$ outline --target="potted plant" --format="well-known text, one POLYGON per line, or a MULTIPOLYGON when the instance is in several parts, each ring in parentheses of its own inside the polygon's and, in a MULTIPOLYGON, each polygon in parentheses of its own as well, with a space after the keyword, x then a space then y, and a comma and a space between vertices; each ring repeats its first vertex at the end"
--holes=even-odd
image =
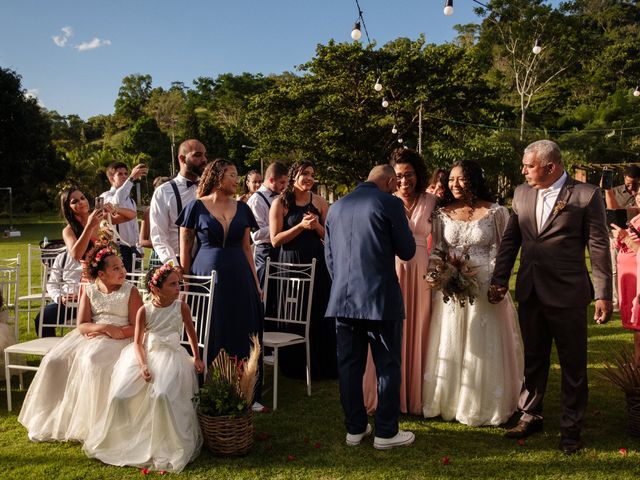
POLYGON ((260 347, 258 339, 254 335, 252 342, 249 358, 240 360, 230 356, 222 348, 207 373, 205 381, 194 399, 197 405, 197 413, 205 444, 212 453, 223 456, 242 455, 249 452, 254 442, 254 432, 251 407, 257 376, 260 347))
POLYGON ((618 387, 625 393, 629 418, 629 426, 630 434, 634 436, 640 436, 640 365, 636 364, 633 351, 625 347, 615 358, 612 364, 605 362, 602 375, 618 387))

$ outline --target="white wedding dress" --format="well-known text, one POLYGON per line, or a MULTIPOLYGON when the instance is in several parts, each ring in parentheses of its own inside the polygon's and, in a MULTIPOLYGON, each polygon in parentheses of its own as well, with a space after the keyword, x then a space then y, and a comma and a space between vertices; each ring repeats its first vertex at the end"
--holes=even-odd
MULTIPOLYGON (((88 339, 76 329, 69 333, 44 357, 27 393, 18 420, 28 431, 29 438, 34 441, 82 441, 104 414, 113 368, 123 348, 132 342, 132 338, 114 339, 104 335, 88 339)), ((109 324, 121 327, 129 325, 128 304, 132 285, 126 282, 117 290, 108 294, 102 293, 94 283, 86 286, 86 293, 90 301, 92 322, 98 324, 109 324)))
POLYGON ((524 364, 522 343, 515 309, 509 294, 498 304, 488 303, 487 292, 501 236, 509 216, 506 208, 493 204, 486 216, 474 221, 453 220, 440 210, 434 218, 432 259, 437 248, 460 254, 466 246, 470 257, 469 264, 475 269, 479 285, 479 291, 474 303, 462 307, 453 299, 444 304, 442 292, 433 290, 431 323, 423 388, 423 412, 425 417, 441 417, 446 420, 455 420, 471 426, 498 425, 506 422, 515 411, 522 384, 524 364))
POLYGON ((180 472, 186 464, 198 456, 202 443, 201 434, 194 403, 192 399, 199 388, 193 360, 179 342, 182 326, 181 301, 177 300, 168 307, 157 307, 149 303, 145 304, 146 326, 145 348, 147 353, 147 363, 153 379, 148 383, 143 379, 133 343, 125 348, 114 370, 108 398, 107 412, 103 422, 95 428, 86 440, 83 448, 86 454, 105 463, 120 466, 126 465, 161 470, 180 472))

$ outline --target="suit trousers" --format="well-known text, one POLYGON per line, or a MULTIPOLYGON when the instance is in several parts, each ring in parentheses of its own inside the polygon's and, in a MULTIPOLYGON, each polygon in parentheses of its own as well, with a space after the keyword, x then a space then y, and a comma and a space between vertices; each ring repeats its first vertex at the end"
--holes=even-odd
POLYGON ((120 244, 119 247, 123 263, 127 272, 133 272, 133 255, 135 254, 139 260, 141 257, 140 253, 136 247, 131 247, 120 244))
POLYGON ((561 368, 561 400, 563 411, 560 426, 562 435, 571 438, 579 438, 588 398, 587 363, 587 306, 580 307, 562 308, 545 306, 534 293, 525 301, 520 301, 518 310, 525 355, 524 382, 518 406, 523 413, 521 420, 529 422, 536 419, 542 419, 543 400, 549 373, 552 341, 555 341, 561 368))
MULTIPOLYGON (((67 309, 65 305, 60 305, 56 303, 50 303, 44 307, 44 323, 50 325, 54 323, 60 324, 64 324, 65 320, 69 320, 72 310, 67 313, 67 309)), ((42 337, 56 337, 56 331, 55 327, 43 327, 42 332, 42 337)), ((37 335, 40 323, 40 313, 38 313, 34 320, 37 335)))
POLYGON ((269 243, 255 244, 254 255, 254 260, 256 271, 260 284, 261 288, 264 288, 264 281, 266 273, 266 265, 268 257, 273 261, 277 261, 279 248, 275 248, 269 243))
POLYGON ((336 318, 338 367, 341 404, 345 414, 345 423, 348 434, 359 434, 365 431, 367 423, 367 414, 364 403, 363 392, 363 378, 367 360, 368 350, 370 346, 377 375, 378 404, 375 416, 376 436, 382 438, 391 438, 398 433, 398 420, 400 409, 401 351, 404 321, 376 321, 341 318, 336 318))

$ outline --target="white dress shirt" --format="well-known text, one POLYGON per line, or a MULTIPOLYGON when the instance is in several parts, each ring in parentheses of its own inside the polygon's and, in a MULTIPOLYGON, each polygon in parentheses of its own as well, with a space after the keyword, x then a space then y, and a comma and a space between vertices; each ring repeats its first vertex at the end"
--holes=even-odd
MULTIPOLYGON (((179 253, 179 228, 175 223, 178 217, 177 204, 174 191, 169 181, 158 187, 154 192, 150 206, 150 234, 153 247, 160 260, 165 263, 171 260, 177 265, 177 257, 179 253)), ((179 191, 183 208, 196 198, 196 184, 187 187, 187 179, 179 174, 174 179, 179 191)))
POLYGON ((271 244, 269 228, 269 213, 270 207, 277 194, 268 188, 264 184, 248 199, 247 204, 251 209, 257 222, 259 229, 250 234, 255 245, 264 244, 271 244), (258 193, 258 192, 262 193, 269 203, 269 205, 267 205, 262 197, 258 193))
POLYGON ((56 256, 50 270, 49 278, 46 287, 47 293, 55 303, 60 303, 60 299, 63 295, 72 294, 77 294, 78 290, 77 286, 81 280, 83 271, 80 262, 75 260, 66 250, 56 256), (70 282, 68 286, 61 282, 70 282))
POLYGON ((555 204, 561 189, 567 178, 567 173, 564 171, 560 178, 549 187, 545 189, 539 189, 537 193, 536 216, 538 231, 540 231, 542 227, 546 222, 550 215, 555 204))
MULTIPOLYGON (((118 189, 112 186, 109 191, 102 193, 100 196, 104 198, 105 203, 110 203, 119 207, 137 211, 136 203, 130 196, 133 185, 133 183, 129 177, 118 189)), ((139 239, 139 229, 137 219, 134 219, 117 225, 118 232, 122 240, 131 247, 136 247, 139 239)))

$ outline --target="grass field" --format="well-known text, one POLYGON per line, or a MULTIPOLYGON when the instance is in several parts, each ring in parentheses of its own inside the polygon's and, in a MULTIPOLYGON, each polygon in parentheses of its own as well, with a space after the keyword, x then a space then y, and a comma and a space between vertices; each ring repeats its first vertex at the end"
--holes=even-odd
MULTIPOLYGON (((569 458, 558 451, 560 406, 559 393, 559 367, 554 356, 545 403, 545 432, 528 439, 524 445, 503 438, 503 428, 471 428, 455 423, 403 415, 400 428, 413 430, 417 437, 414 446, 383 452, 374 450, 370 438, 357 448, 344 445, 344 431, 336 381, 313 382, 311 397, 306 397, 304 383, 280 377, 279 406, 278 412, 256 415, 255 422, 258 438, 250 454, 241 458, 227 459, 214 457, 205 450, 179 477, 186 479, 247 479, 251 478, 280 479, 316 478, 323 479, 403 479, 442 478, 583 479, 638 478, 640 474, 640 439, 629 436, 624 396, 598 375, 604 361, 612 357, 622 346, 631 344, 631 335, 622 329, 618 317, 605 326, 589 326, 590 401, 584 432, 585 450, 569 458), (626 448, 626 456, 619 452, 626 448)), ((139 469, 107 466, 86 458, 78 444, 38 444, 30 442, 23 427, 16 420, 24 394, 13 379, 14 412, 7 413, 4 383, 0 387, 0 479, 39 479, 43 478, 90 479, 141 478, 139 469)), ((40 241, 45 235, 50 239, 60 237, 61 223, 50 222, 20 225, 23 237, 0 240, 0 258, 14 256, 18 252, 26 253, 26 243, 40 241)), ((265 403, 270 404, 271 390, 265 392, 265 403)), ((21 329, 23 338, 27 337, 23 320, 21 329)), ((150 477, 161 477, 157 472, 150 477)), ((269 376, 265 385, 271 385, 269 376)))

